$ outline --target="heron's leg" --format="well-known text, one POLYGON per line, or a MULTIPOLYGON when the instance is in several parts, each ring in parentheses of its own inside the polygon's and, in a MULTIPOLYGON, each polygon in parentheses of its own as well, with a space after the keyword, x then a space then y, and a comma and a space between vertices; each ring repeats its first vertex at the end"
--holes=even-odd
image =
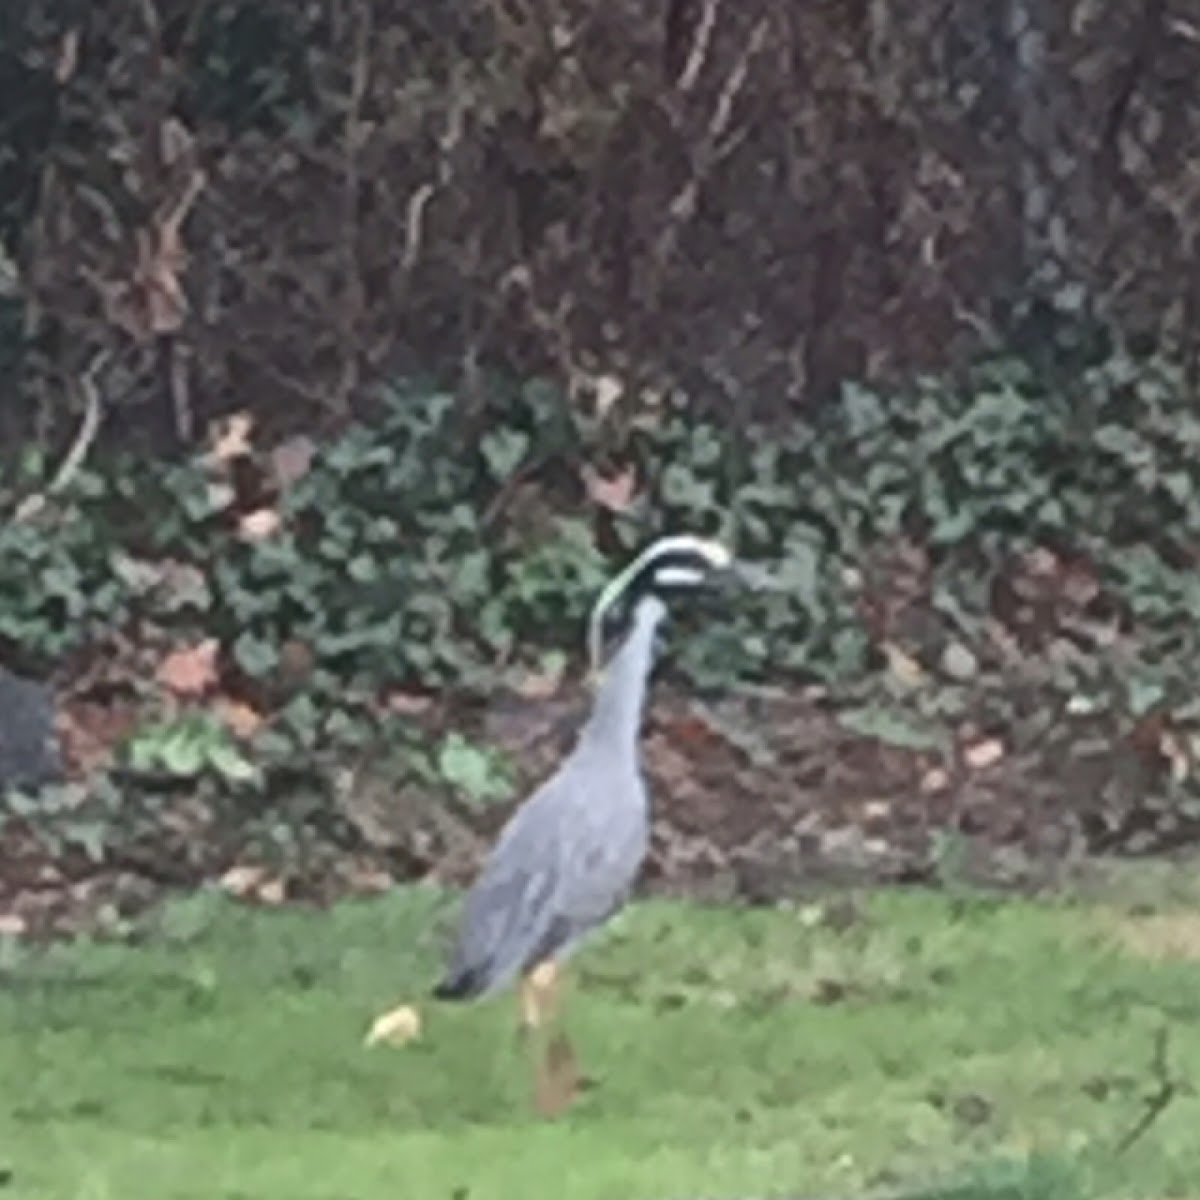
POLYGON ((556 1116, 566 1111, 580 1094, 583 1082, 574 1050, 569 1038, 564 1032, 558 1031, 551 1035, 536 1066, 535 1087, 535 1097, 539 1112, 546 1116, 556 1116))
POLYGON ((530 1038, 535 1080, 535 1099, 538 1110, 545 1116, 559 1115, 568 1108, 578 1093, 581 1081, 575 1054, 569 1039, 564 1032, 556 1028, 562 1016, 561 987, 561 970, 553 961, 547 961, 534 968, 523 977, 521 992, 521 1027, 530 1038))
POLYGON ((519 1030, 524 1034, 549 1027, 557 1020, 560 1012, 560 970, 553 961, 548 960, 537 965, 522 976, 519 993, 519 1030))

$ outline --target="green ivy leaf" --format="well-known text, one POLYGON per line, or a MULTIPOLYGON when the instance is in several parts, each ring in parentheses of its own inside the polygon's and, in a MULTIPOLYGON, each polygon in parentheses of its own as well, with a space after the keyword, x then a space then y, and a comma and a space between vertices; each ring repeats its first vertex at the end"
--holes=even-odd
POLYGON ((877 740, 896 747, 920 751, 936 749, 941 743, 941 738, 933 731, 916 723, 892 710, 877 706, 870 706, 841 712, 837 716, 838 724, 848 731, 863 737, 877 740))
POLYGON ((501 482, 511 476, 528 452, 531 438, 525 433, 515 429, 498 428, 485 435, 481 440, 480 448, 492 477, 501 482))
POLYGON ((234 641, 233 654, 235 660, 242 669, 253 678, 262 678, 275 669, 278 664, 278 653, 276 647, 265 639, 246 630, 234 641))
POLYGON ((498 755, 474 744, 456 733, 449 733, 442 742, 437 755, 437 769, 443 779, 461 792, 472 802, 480 803, 507 798, 511 792, 511 785, 504 772, 498 755))

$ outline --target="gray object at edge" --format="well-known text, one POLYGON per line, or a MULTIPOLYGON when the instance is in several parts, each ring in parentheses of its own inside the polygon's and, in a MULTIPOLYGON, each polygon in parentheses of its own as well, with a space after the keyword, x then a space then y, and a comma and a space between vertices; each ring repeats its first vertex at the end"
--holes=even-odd
POLYGON ((0 666, 0 792, 19 787, 37 787, 61 776, 60 752, 54 726, 54 704, 51 689, 38 682, 22 678, 0 666))
POLYGON ((683 536, 656 542, 603 592, 593 619, 629 591, 628 630, 602 676, 589 717, 571 754, 511 817, 468 895, 449 969, 434 991, 436 998, 465 1000, 497 990, 542 961, 565 958, 583 937, 615 913, 627 900, 648 850, 650 822, 648 800, 639 762, 638 740, 649 675, 653 665, 656 633, 667 611, 662 593, 697 588, 710 576, 730 569, 729 554, 717 544, 683 536))

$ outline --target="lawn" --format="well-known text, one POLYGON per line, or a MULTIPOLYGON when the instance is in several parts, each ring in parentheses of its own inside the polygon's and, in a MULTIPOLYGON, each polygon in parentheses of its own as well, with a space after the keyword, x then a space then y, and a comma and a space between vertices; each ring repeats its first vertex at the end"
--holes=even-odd
POLYGON ((527 1062, 514 1036, 511 996, 468 1007, 424 1006, 424 1036, 404 1049, 360 1045, 372 1016, 407 996, 420 1001, 436 969, 447 899, 422 888, 320 911, 247 909, 207 892, 168 905, 128 945, 85 943, 36 951, 0 946, 0 1192, 34 1200, 468 1200, 548 1196, 565 1200, 903 1196, 912 1200, 1071 1200, 1200 1196, 1200 1104, 1183 1093, 1124 1154, 1114 1152, 1158 1085, 1151 1065, 1157 1032, 1167 1027, 1170 1073, 1200 1080, 1200 910, 1163 898, 1136 906, 1107 897, 1033 902, 913 892, 873 893, 844 921, 841 901, 784 910, 713 908, 658 901, 635 905, 576 960, 567 1019, 593 1086, 566 1119, 543 1122, 530 1110, 527 1062))

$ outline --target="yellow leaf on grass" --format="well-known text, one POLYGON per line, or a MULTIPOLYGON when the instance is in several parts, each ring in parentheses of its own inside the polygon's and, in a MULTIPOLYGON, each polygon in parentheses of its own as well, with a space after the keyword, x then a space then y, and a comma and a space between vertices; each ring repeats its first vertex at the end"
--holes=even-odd
POLYGON ((416 1008, 410 1005, 401 1005, 379 1016, 373 1023, 364 1040, 364 1046, 373 1046, 383 1042, 396 1046, 404 1046, 420 1037, 421 1027, 420 1015, 416 1008))

